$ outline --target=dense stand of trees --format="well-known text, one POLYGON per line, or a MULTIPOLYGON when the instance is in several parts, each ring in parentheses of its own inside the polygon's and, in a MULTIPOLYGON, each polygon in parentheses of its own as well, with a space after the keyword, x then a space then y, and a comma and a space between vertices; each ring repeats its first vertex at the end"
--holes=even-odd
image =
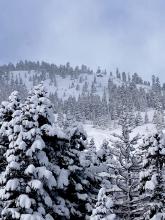
MULTIPOLYGON (((26 71, 25 77, 32 85, 36 85, 45 80, 50 79, 50 86, 54 86, 55 89, 49 93, 49 97, 54 105, 55 113, 70 115, 69 117, 74 117, 74 120, 83 122, 86 120, 91 120, 94 126, 105 128, 117 126, 120 122, 120 118, 122 114, 121 108, 123 101, 126 101, 132 111, 131 120, 135 126, 150 122, 148 116, 148 108, 154 108, 155 110, 153 121, 158 127, 162 128, 163 115, 163 111, 165 108, 165 84, 161 85, 158 77, 153 75, 151 86, 149 82, 145 81, 136 73, 131 75, 124 72, 121 72, 117 69, 115 73, 110 72, 110 74, 105 70, 98 69, 95 73, 85 65, 75 67, 71 67, 69 63, 59 66, 45 62, 20 61, 15 65, 11 63, 7 65, 0 66, 0 88, 1 94, 0 101, 6 100, 10 93, 14 90, 19 91, 22 99, 26 98, 28 89, 25 83, 26 80, 22 78, 22 71, 26 71), (63 91, 59 96, 58 89, 57 75, 64 78, 69 76, 70 80, 68 84, 68 89, 75 89, 79 95, 78 98, 73 95, 68 96, 67 91, 63 91), (105 75, 109 75, 107 85, 102 88, 103 93, 99 93, 100 84, 99 79, 105 75), (93 76, 93 82, 88 81, 88 75, 93 76), (145 117, 141 117, 141 111, 146 112, 145 117), (18 73, 15 78, 14 72, 17 71, 18 73), (33 70, 33 74, 29 74, 32 72, 33 70)), ((59 116, 60 124, 63 116, 59 116)))
POLYGON ((57 219, 84 219, 91 214, 94 202, 96 198, 101 179, 96 177, 87 158, 88 153, 84 153, 86 136, 82 128, 76 126, 70 127, 70 132, 65 133, 57 128, 54 123, 54 117, 52 105, 47 96, 42 84, 32 90, 24 102, 20 102, 19 96, 17 92, 13 92, 7 101, 2 103, 0 111, 1 123, 0 131, 1 135, 1 163, 0 186, 1 210, 1 219, 44 219, 48 220, 57 219), (95 187, 91 184, 95 182, 95 187), (83 161, 80 160, 83 156, 83 161))
POLYGON ((15 65, 11 64, 0 66, 0 89, 1 93, 0 118, 0 219, 5 220, 49 220, 58 219, 64 220, 68 219, 75 220, 79 219, 104 220, 115 220, 119 219, 130 220, 161 220, 165 219, 164 185, 165 173, 165 138, 162 131, 164 126, 165 92, 165 84, 161 85, 158 77, 153 76, 151 85, 136 73, 132 75, 121 72, 117 69, 115 73, 110 72, 107 87, 103 88, 104 93, 99 93, 100 84, 98 78, 108 74, 106 70, 98 69, 96 74, 85 65, 73 68, 69 63, 59 66, 43 62, 21 61, 15 65), (114 134, 110 143, 105 141, 97 151, 94 140, 87 141, 87 135, 79 124, 83 123, 87 120, 91 120, 94 126, 103 128, 121 126, 121 135, 114 134), (74 88, 79 94, 78 99, 74 96, 65 97, 65 92, 60 97, 57 90, 47 93, 42 83, 36 86, 40 82, 49 79, 54 88, 58 88, 57 75, 64 78, 70 76, 71 82, 68 86, 68 90, 74 88), (142 137, 134 136, 132 132, 135 127, 150 122, 154 123, 157 129, 156 133, 144 138, 142 143, 142 137), (28 88, 21 75, 21 71, 26 71, 25 77, 35 86, 28 94, 28 88), (154 113, 152 121, 148 113, 148 108, 154 108, 154 113), (92 83, 88 82, 88 74, 93 76, 92 83), (18 73, 15 78, 14 71, 18 73), (58 115, 55 120, 54 114, 58 115))
MULTIPOLYGON (((42 83, 32 89, 25 100, 21 100, 18 92, 12 92, 7 101, 2 102, 0 108, 0 200, 0 216, 2 220, 14 220, 18 219, 23 220, 34 220, 73 219, 109 220, 122 219, 131 220, 135 219, 154 220, 165 220, 164 185, 165 150, 164 135, 162 131, 163 126, 157 126, 157 131, 154 135, 144 138, 143 143, 139 142, 140 137, 132 135, 132 130, 136 125, 132 123, 133 113, 129 100, 123 95, 120 105, 121 116, 119 122, 121 126, 121 135, 114 134, 110 143, 104 142, 97 152, 94 140, 87 141, 87 136, 83 129, 74 119, 71 113, 66 115, 62 128, 59 128, 60 124, 63 119, 63 115, 58 115, 58 121, 54 117, 54 108, 42 83)), ((162 107, 159 100, 155 113, 157 118, 162 111, 162 107)), ((136 123, 141 123, 141 117, 137 112, 136 123)), ((157 98, 160 98, 157 93, 157 98)))

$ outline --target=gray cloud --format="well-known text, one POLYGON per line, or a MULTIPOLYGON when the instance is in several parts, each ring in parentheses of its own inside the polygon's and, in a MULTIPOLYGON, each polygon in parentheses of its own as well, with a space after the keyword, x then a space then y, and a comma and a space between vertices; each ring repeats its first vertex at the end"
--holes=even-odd
POLYGON ((35 59, 52 61, 58 64, 69 61, 74 65, 84 63, 94 68, 101 67, 114 70, 117 66, 121 71, 132 72, 138 72, 143 75, 148 80, 152 74, 158 74, 161 78, 165 80, 164 72, 165 72, 164 58, 165 52, 165 31, 164 27, 165 19, 163 10, 165 5, 164 0, 124 0, 118 0, 114 1, 108 0, 85 0, 81 1, 73 0, 22 0, 0 0, 0 24, 1 28, 0 37, 0 62, 16 61, 20 59, 35 59))

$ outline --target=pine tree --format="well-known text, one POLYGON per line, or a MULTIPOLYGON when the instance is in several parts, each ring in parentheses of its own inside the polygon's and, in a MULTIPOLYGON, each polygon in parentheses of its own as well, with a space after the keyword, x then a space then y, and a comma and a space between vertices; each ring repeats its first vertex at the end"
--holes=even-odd
POLYGON ((143 124, 143 119, 140 112, 138 112, 135 119, 136 126, 139 126, 143 124))
POLYGON ((156 121, 156 125, 158 132, 162 131, 162 130, 164 127, 164 116, 162 111, 158 111, 157 114, 156 121))
POLYGON ((9 220, 16 219, 25 219, 29 218, 34 219, 54 219, 56 215, 54 208, 54 199, 52 196, 51 191, 55 188, 57 184, 54 173, 50 170, 50 166, 48 158, 46 154, 46 146, 41 135, 41 127, 51 124, 52 118, 51 105, 48 99, 45 97, 46 93, 44 90, 42 84, 37 87, 36 86, 20 110, 18 110, 13 113, 13 117, 9 124, 9 148, 6 153, 7 166, 5 170, 1 175, 1 182, 4 186, 1 198, 4 202, 4 207, 1 214, 3 219, 9 220))
POLYGON ((5 101, 1 103, 0 114, 0 124, 2 127, 2 124, 5 120, 5 122, 9 122, 12 118, 12 115, 14 111, 18 109, 20 104, 20 100, 19 95, 17 91, 14 91, 14 93, 13 91, 9 97, 8 101, 6 103, 5 101))
POLYGON ((92 82, 91 88, 91 92, 92 94, 96 93, 97 90, 94 82, 92 82))
MULTIPOLYGON (((9 97, 8 101, 4 101, 1 103, 0 112, 0 176, 4 171, 7 164, 6 158, 5 157, 5 153, 8 148, 9 148, 9 144, 8 135, 9 135, 8 131, 8 127, 9 123, 12 119, 12 115, 15 110, 19 109, 20 104, 19 95, 18 97, 18 92, 14 91, 14 93, 13 91, 9 97)), ((3 204, 1 200, 0 202, 0 206, 2 209, 3 204)))
POLYGON ((94 138, 92 138, 90 139, 89 148, 93 149, 96 148, 95 145, 94 138))
POLYGON ((76 220, 77 219, 83 220, 84 219, 91 214, 95 198, 98 192, 97 188, 99 187, 98 181, 94 174, 95 173, 91 173, 90 164, 85 162, 83 157, 81 156, 85 153, 84 151, 86 148, 85 142, 86 138, 86 134, 81 127, 73 127, 70 133, 70 142, 67 148, 66 146, 61 156, 63 157, 61 166, 69 173, 68 178, 69 182, 67 188, 61 192, 61 197, 66 198, 66 202, 70 211, 70 219, 76 220))
POLYGON ((88 196, 88 191, 84 189, 88 189, 88 185, 91 184, 86 180, 82 178, 84 178, 83 173, 84 169, 80 162, 80 155, 83 150, 85 150, 84 139, 85 141, 86 137, 81 129, 75 128, 72 132, 70 139, 70 144, 68 149, 69 150, 65 152, 66 157, 65 162, 66 162, 67 168, 70 172, 69 179, 69 183, 68 188, 65 193, 66 193, 66 198, 68 198, 71 209, 70 208, 71 215, 70 219, 75 219, 79 218, 80 219, 84 219, 87 213, 86 206, 87 202, 88 204, 88 199, 90 199, 88 196))
POLYGON ((62 112, 60 110, 58 113, 57 119, 57 123, 60 128, 63 128, 64 122, 64 117, 62 112))
POLYGON ((126 74, 125 72, 122 72, 122 81, 125 82, 127 81, 126 74))
POLYGON ((140 210, 142 210, 141 217, 139 218, 145 220, 154 219, 165 219, 165 213, 164 209, 165 205, 164 184, 164 173, 165 155, 164 153, 165 149, 164 142, 164 138, 162 135, 156 134, 152 136, 147 138, 144 142, 143 147, 142 145, 143 159, 143 165, 142 170, 140 174, 140 184, 139 191, 140 189, 141 206, 140 210))
POLYGON ((160 94, 159 89, 156 89, 157 93, 156 94, 158 95, 155 95, 155 111, 153 119, 154 123, 156 124, 156 129, 157 127, 158 132, 161 132, 164 126, 164 117, 163 113, 162 104, 160 100, 160 94))
POLYGON ((148 124, 149 122, 148 114, 146 110, 145 115, 145 119, 144 120, 145 124, 148 124))
POLYGON ((97 170, 99 174, 99 176, 100 176, 104 177, 102 179, 101 185, 106 187, 107 189, 112 188, 112 185, 115 185, 114 181, 114 177, 113 177, 115 173, 114 171, 114 167, 117 166, 116 159, 114 157, 112 149, 109 145, 108 141, 106 140, 104 140, 100 148, 97 152, 98 164, 97 170))
POLYGON ((12 114, 17 110, 20 108, 20 101, 19 96, 17 91, 13 91, 9 97, 8 101, 4 101, 1 103, 0 112, 0 153, 0 172, 3 171, 5 163, 6 163, 5 159, 4 154, 7 149, 9 145, 8 134, 8 125, 9 123, 12 119, 12 114))
POLYGON ((112 199, 108 196, 106 194, 106 190, 105 188, 101 188, 99 192, 97 202, 94 209, 93 208, 92 217, 91 215, 90 220, 114 220, 116 219, 116 215, 113 212, 113 203, 112 199))
POLYGON ((73 115, 72 115, 70 111, 68 111, 66 115, 66 117, 64 123, 64 130, 67 132, 65 133, 69 132, 70 127, 74 125, 75 123, 75 119, 73 115))
POLYGON ((155 110, 154 113, 152 121, 155 125, 157 122, 157 112, 155 110))
POLYGON ((93 165, 99 164, 98 163, 98 161, 96 147, 95 142, 93 138, 92 137, 87 147, 87 156, 86 154, 87 158, 88 160, 89 158, 89 163, 91 163, 91 161, 93 165))
POLYGON ((157 129, 159 132, 162 131, 163 127, 164 129, 164 117, 163 112, 161 108, 160 106, 160 108, 154 111, 153 119, 153 123, 155 124, 157 129))
POLYGON ((130 111, 129 116, 129 121, 131 129, 134 129, 136 126, 136 119, 133 111, 130 111))
POLYGON ((111 149, 107 140, 104 140, 101 146, 100 147, 100 148, 97 153, 98 155, 98 156, 100 163, 107 162, 107 164, 109 160, 109 163, 111 159, 112 161, 112 157, 113 157, 111 149))
POLYGON ((119 216, 123 219, 131 220, 132 218, 133 220, 136 215, 136 206, 137 206, 136 202, 135 202, 138 196, 138 192, 137 188, 138 184, 138 174, 140 166, 139 162, 139 158, 136 155, 135 146, 139 137, 136 136, 131 139, 130 137, 131 127, 129 121, 129 115, 128 111, 125 110, 123 113, 122 122, 122 135, 113 134, 115 135, 112 135, 118 139, 115 141, 112 140, 114 143, 113 153, 116 158, 116 163, 114 167, 115 173, 116 174, 115 179, 116 186, 112 189, 112 193, 113 195, 116 199, 114 202, 114 206, 119 216))

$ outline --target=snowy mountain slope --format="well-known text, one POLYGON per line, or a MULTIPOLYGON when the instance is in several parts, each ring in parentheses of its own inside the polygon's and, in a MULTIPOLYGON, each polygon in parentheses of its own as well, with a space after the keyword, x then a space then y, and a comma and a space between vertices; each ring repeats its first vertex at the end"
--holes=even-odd
MULTIPOLYGON (((119 125, 117 128, 103 129, 99 128, 95 128, 92 124, 88 123, 86 123, 85 125, 84 123, 84 128, 88 135, 88 139, 89 141, 92 137, 94 139, 97 149, 99 149, 104 140, 110 141, 110 139, 112 139, 112 133, 121 134, 121 128, 119 125)), ((146 136, 148 135, 156 132, 156 128, 154 124, 153 125, 152 120, 154 112, 155 111, 151 110, 147 112, 149 113, 148 114, 149 122, 150 123, 139 126, 138 126, 132 131, 131 136, 133 137, 139 134, 141 136, 146 136)), ((145 112, 141 112, 143 119, 144 117, 145 112)))
MULTIPOLYGON (((56 85, 54 85, 48 75, 49 74, 46 74, 46 78, 43 82, 49 93, 53 93, 57 92, 58 96, 61 98, 67 99, 70 95, 75 97, 77 98, 79 94, 81 94, 84 83, 87 82, 88 84, 88 88, 91 88, 92 83, 95 77, 96 79, 96 87, 97 91, 96 94, 102 95, 104 90, 104 86, 106 89, 108 85, 108 80, 110 77, 107 73, 107 75, 102 75, 102 77, 97 77, 96 74, 89 74, 83 73, 85 74, 80 74, 77 79, 72 79, 69 75, 64 78, 58 75, 56 77, 56 85), (76 90, 76 85, 79 85, 79 90, 76 90)), ((28 90, 29 90, 33 87, 33 83, 32 79, 36 73, 38 77, 42 74, 41 73, 34 71, 14 71, 10 72, 10 80, 12 75, 13 75, 14 80, 15 80, 20 77, 25 85, 26 85, 28 90)), ((121 80, 116 79, 113 77, 111 77, 116 85, 120 85, 122 84, 121 80)))
MULTIPOLYGON (((105 140, 109 141, 112 137, 111 135, 114 133, 119 134, 121 134, 121 128, 111 129, 113 130, 106 129, 94 128, 92 125, 88 124, 84 124, 84 128, 88 135, 88 139, 89 141, 92 137, 94 139, 97 149, 99 149, 103 142, 105 140)), ((139 134, 141 136, 145 136, 153 133, 156 132, 156 129, 154 124, 150 123, 140 126, 136 127, 133 131, 131 135, 132 137, 137 135, 139 134)))
MULTIPOLYGON (((108 74, 99 74, 99 75, 95 73, 91 74, 84 73, 78 74, 76 78, 72 78, 71 75, 68 75, 64 78, 59 75, 55 75, 55 81, 52 81, 50 74, 46 73, 44 73, 44 78, 42 74, 43 73, 36 71, 33 70, 29 71, 11 71, 8 73, 10 82, 12 82, 12 80, 16 81, 16 79, 19 83, 20 79, 24 85, 28 88, 26 89, 29 90, 35 85, 42 81, 43 81, 44 84, 46 88, 49 93, 53 94, 57 93, 58 97, 63 99, 64 100, 71 96, 78 98, 78 97, 82 92, 84 84, 86 83, 88 87, 87 91, 90 92, 91 88, 93 82, 95 82, 96 91, 95 93, 101 96, 103 95, 103 92, 107 90, 108 86, 108 80, 111 79, 115 85, 120 86, 123 84, 123 81, 107 73, 108 74)), ((143 88, 147 90, 151 87, 143 85, 138 85, 138 88, 143 88)))

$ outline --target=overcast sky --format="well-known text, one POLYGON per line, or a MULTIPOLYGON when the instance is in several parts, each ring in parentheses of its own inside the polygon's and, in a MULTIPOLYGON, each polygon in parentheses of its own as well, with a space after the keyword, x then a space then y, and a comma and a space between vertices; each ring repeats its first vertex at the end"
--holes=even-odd
POLYGON ((118 66, 120 71, 133 72, 137 72, 145 77, 149 79, 152 74, 156 74, 165 80, 165 0, 0 0, 0 63, 5 63, 10 61, 15 62, 21 59, 36 60, 45 60, 59 64, 63 64, 68 61, 73 65, 79 65, 83 63, 93 68, 99 66, 113 71, 118 66))

